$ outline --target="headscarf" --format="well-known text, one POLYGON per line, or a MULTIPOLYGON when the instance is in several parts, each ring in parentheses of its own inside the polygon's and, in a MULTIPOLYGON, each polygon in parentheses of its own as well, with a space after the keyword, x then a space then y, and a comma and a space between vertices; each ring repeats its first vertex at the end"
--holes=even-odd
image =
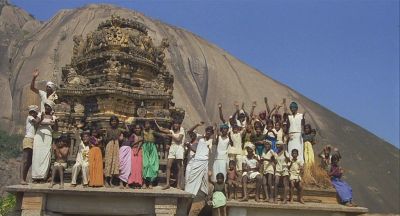
POLYGON ((55 91, 57 86, 56 85, 56 84, 50 81, 49 80, 46 84, 46 86, 50 87, 53 91, 55 91))
POLYGON ((50 106, 53 111, 54 109, 55 103, 51 100, 47 99, 44 104, 46 104, 50 106))
POLYGON ((288 107, 297 109, 298 108, 298 104, 295 102, 291 102, 290 106, 288 107))
POLYGON ((32 105, 28 106, 28 112, 35 111, 35 112, 39 112, 39 107, 36 105, 32 105))
POLYGON ((220 127, 220 129, 229 129, 229 125, 227 124, 221 124, 220 127))

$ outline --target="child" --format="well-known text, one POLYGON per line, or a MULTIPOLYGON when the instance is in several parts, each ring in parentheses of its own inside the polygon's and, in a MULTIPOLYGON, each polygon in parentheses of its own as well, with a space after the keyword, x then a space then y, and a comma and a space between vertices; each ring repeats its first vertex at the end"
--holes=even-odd
POLYGON ((132 135, 130 138, 132 142, 131 157, 131 175, 130 175, 128 180, 128 184, 133 186, 135 188, 139 189, 141 188, 143 184, 142 172, 143 166, 142 168, 143 161, 142 154, 142 150, 141 148, 143 141, 142 127, 138 124, 134 126, 132 135))
POLYGON ((283 143, 278 141, 277 144, 278 152, 276 153, 275 160, 276 166, 275 175, 274 198, 273 196, 274 203, 277 203, 277 199, 278 185, 280 180, 284 181, 283 182, 284 188, 283 200, 283 204, 287 204, 287 195, 289 187, 289 177, 288 162, 290 161, 289 154, 284 150, 283 143))
POLYGON ((22 185, 26 185, 28 184, 26 180, 29 169, 31 167, 32 163, 32 156, 34 136, 35 136, 37 124, 40 122, 40 118, 38 116, 39 107, 35 105, 29 105, 28 110, 29 114, 26 120, 26 131, 25 136, 23 140, 23 152, 21 168, 21 183, 22 185))
POLYGON ((131 160, 131 146, 132 142, 130 138, 129 140, 130 135, 128 131, 126 131, 121 134, 122 143, 121 146, 119 150, 119 165, 120 163, 119 173, 120 185, 120 189, 124 189, 125 184, 125 188, 129 188, 128 181, 128 179, 131 173, 131 167, 132 169, 131 160))
POLYGON ((62 135, 61 137, 57 139, 55 144, 53 144, 53 148, 55 157, 55 161, 52 168, 52 177, 51 182, 49 188, 51 188, 55 185, 54 181, 57 173, 59 174, 60 182, 60 189, 64 188, 64 179, 63 177, 64 171, 67 167, 67 159, 69 151, 69 141, 67 137, 62 135))
POLYGON ((329 145, 325 146, 319 155, 319 156, 321 159, 321 167, 328 172, 330 172, 331 166, 331 156, 332 158, 331 151, 331 147, 332 146, 329 145))
POLYGON ((293 201, 294 188, 296 187, 298 192, 297 196, 298 202, 304 204, 304 201, 302 197, 302 193, 303 189, 301 181, 301 174, 303 171, 303 166, 302 162, 297 159, 298 155, 298 151, 297 149, 293 149, 291 153, 292 155, 292 159, 290 162, 289 168, 290 178, 290 203, 294 202, 293 201))
POLYGON ((143 186, 151 189, 154 181, 155 181, 158 175, 159 163, 159 159, 155 142, 155 137, 156 133, 152 128, 151 130, 151 125, 149 121, 144 122, 143 139, 143 143, 141 147, 142 149, 142 159, 143 168, 142 172, 145 183, 143 186))
POLYGON ((275 152, 277 152, 276 143, 278 136, 274 131, 273 129, 274 129, 273 121, 268 119, 267 124, 264 130, 266 136, 266 140, 271 142, 271 149, 275 152))
POLYGON ((105 172, 106 181, 105 183, 106 187, 113 187, 113 181, 114 177, 118 177, 119 173, 119 142, 121 138, 121 136, 120 136, 122 132, 118 127, 119 123, 119 119, 115 116, 111 116, 109 121, 110 127, 106 132, 106 141, 107 143, 105 153, 105 161, 104 163, 105 167, 104 174, 105 172))
POLYGON ((283 142, 283 134, 284 136, 283 129, 281 127, 281 122, 275 122, 274 128, 272 130, 276 135, 276 139, 283 142))
POLYGON ((238 175, 236 169, 236 163, 234 160, 230 160, 229 163, 229 170, 227 171, 227 175, 228 193, 228 199, 231 200, 232 198, 237 199, 237 196, 236 189, 238 185, 237 186, 237 181, 238 175))
POLYGON ((258 170, 259 170, 259 165, 257 156, 254 153, 254 149, 253 151, 254 146, 250 146, 246 147, 247 152, 247 156, 244 158, 243 163, 243 170, 242 179, 243 197, 241 201, 248 201, 247 185, 248 181, 256 180, 256 194, 255 198, 256 202, 259 202, 260 188, 261 190, 262 181, 262 177, 258 170))
POLYGON ((89 186, 92 187, 103 187, 104 183, 103 172, 103 161, 102 152, 99 146, 99 142, 101 139, 100 133, 97 131, 92 131, 91 133, 92 135, 89 140, 90 147, 89 152, 89 186))
POLYGON ((314 164, 314 156, 313 145, 315 144, 314 140, 315 136, 312 134, 312 130, 310 124, 306 124, 304 127, 304 132, 302 135, 303 140, 304 144, 304 153, 305 165, 308 166, 314 164))
POLYGON ((352 202, 352 197, 353 199, 352 193, 352 189, 346 182, 341 179, 343 172, 342 168, 337 164, 340 160, 340 155, 338 154, 334 154, 331 159, 331 168, 329 174, 331 178, 331 182, 333 186, 334 186, 342 204, 343 204, 350 207, 355 206, 352 202))
POLYGON ((251 142, 255 145, 256 149, 256 154, 260 157, 261 157, 263 152, 264 152, 264 144, 266 139, 266 135, 263 134, 262 126, 260 124, 256 124, 259 122, 255 122, 254 125, 255 129, 255 133, 251 136, 251 142))
POLYGON ((242 135, 243 129, 238 126, 239 125, 234 124, 233 126, 232 124, 232 130, 230 133, 230 137, 232 141, 233 145, 228 148, 228 156, 229 160, 231 160, 235 161, 236 166, 236 170, 240 172, 242 171, 242 153, 243 149, 242 139, 242 135))
POLYGON ((216 176, 217 181, 214 184, 213 182, 214 188, 212 197, 212 201, 209 201, 209 205, 213 205, 213 211, 212 215, 225 216, 226 216, 226 192, 227 190, 225 182, 223 173, 218 173, 216 176))
POLYGON ((271 148, 271 143, 267 141, 265 144, 265 151, 262 156, 261 160, 263 161, 263 185, 265 196, 265 201, 272 202, 272 198, 274 193, 274 182, 273 184, 275 169, 275 165, 274 163, 276 154, 271 148))
POLYGON ((71 187, 76 187, 76 181, 79 174, 82 169, 82 177, 83 187, 87 187, 88 183, 89 169, 89 160, 88 156, 90 147, 90 131, 86 131, 82 133, 81 139, 81 143, 79 144, 78 151, 76 158, 76 162, 72 168, 72 176, 71 187))

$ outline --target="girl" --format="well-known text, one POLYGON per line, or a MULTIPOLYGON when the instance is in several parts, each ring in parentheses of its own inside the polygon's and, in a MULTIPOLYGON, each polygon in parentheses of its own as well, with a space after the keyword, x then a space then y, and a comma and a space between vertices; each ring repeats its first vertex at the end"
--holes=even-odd
POLYGON ((304 132, 302 135, 303 140, 304 144, 304 155, 305 161, 304 161, 307 167, 314 164, 314 156, 313 145, 315 144, 314 139, 315 138, 313 134, 312 135, 312 130, 310 124, 306 124, 304 127, 304 132))
POLYGON ((128 184, 132 185, 135 188, 139 189, 141 188, 143 183, 142 172, 143 167, 142 166, 143 162, 142 153, 142 148, 141 148, 143 141, 143 136, 142 131, 143 131, 140 125, 135 125, 133 129, 133 133, 134 132, 130 138, 132 142, 131 157, 131 174, 129 177, 128 184))
POLYGON ((334 186, 342 204, 352 207, 353 206, 352 199, 353 198, 352 193, 352 189, 346 182, 341 179, 343 172, 342 168, 338 165, 338 163, 340 159, 340 155, 338 154, 333 154, 331 160, 331 168, 329 174, 331 178, 331 182, 333 186, 334 186))
POLYGON ((102 152, 99 146, 99 140, 100 134, 96 131, 92 131, 92 135, 89 140, 90 147, 89 152, 89 186, 92 187, 103 187, 104 183, 103 172, 103 161, 102 152))
POLYGON ((40 181, 44 181, 47 177, 48 172, 50 165, 51 154, 52 140, 52 135, 53 129, 56 125, 56 119, 54 115, 53 117, 53 112, 54 102, 50 100, 45 100, 44 106, 45 112, 41 114, 39 124, 36 133, 34 137, 33 147, 32 166, 32 179, 36 182, 40 181))
POLYGON ((122 137, 120 136, 122 132, 118 127, 119 123, 119 119, 115 116, 111 116, 109 121, 110 127, 106 132, 106 141, 107 143, 105 153, 105 168, 104 172, 105 172, 106 181, 105 183, 106 187, 114 186, 113 181, 114 177, 118 177, 119 173, 119 141, 120 141, 122 137))
POLYGON ((120 139, 122 139, 123 140, 121 146, 119 150, 119 155, 120 171, 119 175, 120 183, 120 188, 123 189, 125 184, 125 188, 129 188, 128 181, 128 179, 131 173, 131 147, 132 141, 131 141, 129 132, 125 131, 127 132, 122 133, 120 139))
POLYGON ((274 187, 274 182, 273 184, 275 169, 275 165, 274 163, 276 154, 271 148, 271 143, 267 141, 265 144, 265 151, 262 156, 261 159, 263 162, 263 186, 265 194, 265 201, 272 202, 273 193, 274 187))
POLYGON ((271 149, 275 152, 277 152, 276 142, 278 138, 278 135, 273 131, 274 127, 273 122, 272 120, 268 120, 264 132, 265 130, 266 140, 267 140, 271 142, 271 149))
POLYGON ((155 131, 151 129, 150 121, 146 121, 144 125, 143 138, 142 153, 143 173, 143 177, 145 181, 146 187, 151 189, 153 183, 158 175, 159 163, 159 159, 157 150, 155 142, 155 131))
POLYGON ((214 188, 212 197, 212 201, 209 201, 209 205, 213 205, 213 211, 212 215, 219 216, 226 216, 226 195, 227 187, 224 180, 224 176, 223 173, 218 173, 216 176, 217 181, 213 184, 214 188))

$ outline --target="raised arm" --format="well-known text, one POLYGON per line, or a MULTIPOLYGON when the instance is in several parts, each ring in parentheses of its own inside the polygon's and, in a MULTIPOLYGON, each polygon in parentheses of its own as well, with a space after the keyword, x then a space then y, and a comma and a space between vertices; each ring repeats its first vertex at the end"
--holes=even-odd
POLYGON ((37 94, 39 94, 39 90, 35 87, 35 83, 37 76, 38 78, 39 73, 38 69, 35 69, 33 73, 33 75, 30 86, 31 91, 32 91, 37 94))
POLYGON ((253 118, 254 114, 255 107, 257 106, 257 102, 255 100, 252 104, 251 110, 250 111, 250 115, 248 121, 253 118))
POLYGON ((202 120, 201 122, 195 125, 187 131, 187 133, 191 133, 192 132, 198 127, 204 125, 204 123, 202 120))
POLYGON ((270 108, 268 102, 268 98, 266 97, 264 97, 264 100, 266 108, 268 115, 270 112, 270 108))
POLYGON ((218 103, 219 114, 220 120, 223 122, 221 123, 226 123, 226 121, 223 115, 222 106, 222 104, 220 103, 218 103))
POLYGON ((167 134, 172 134, 169 132, 171 131, 167 129, 162 127, 158 124, 156 120, 154 120, 156 126, 159 130, 161 132, 167 134))

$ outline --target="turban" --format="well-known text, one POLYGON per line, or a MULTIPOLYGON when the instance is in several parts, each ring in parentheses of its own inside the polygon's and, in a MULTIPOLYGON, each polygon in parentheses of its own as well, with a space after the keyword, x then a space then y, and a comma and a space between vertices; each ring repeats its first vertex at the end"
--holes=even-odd
POLYGON ((56 84, 50 81, 49 80, 46 84, 46 86, 50 87, 54 92, 56 89, 56 84))
POLYGON ((298 108, 298 104, 295 102, 291 102, 290 107, 291 108, 298 108))
POLYGON ((54 110, 55 103, 51 100, 49 100, 47 99, 44 104, 46 104, 50 106, 52 110, 53 108, 54 110))
POLYGON ((239 114, 245 114, 245 112, 242 108, 239 112, 239 114))
POLYGON ((244 146, 245 146, 245 150, 246 148, 250 148, 254 150, 255 150, 255 145, 254 144, 250 142, 246 142, 244 146))
POLYGON ((38 112, 39 110, 38 106, 36 105, 30 105, 29 107, 28 105, 28 110, 29 112, 33 111, 38 112))

